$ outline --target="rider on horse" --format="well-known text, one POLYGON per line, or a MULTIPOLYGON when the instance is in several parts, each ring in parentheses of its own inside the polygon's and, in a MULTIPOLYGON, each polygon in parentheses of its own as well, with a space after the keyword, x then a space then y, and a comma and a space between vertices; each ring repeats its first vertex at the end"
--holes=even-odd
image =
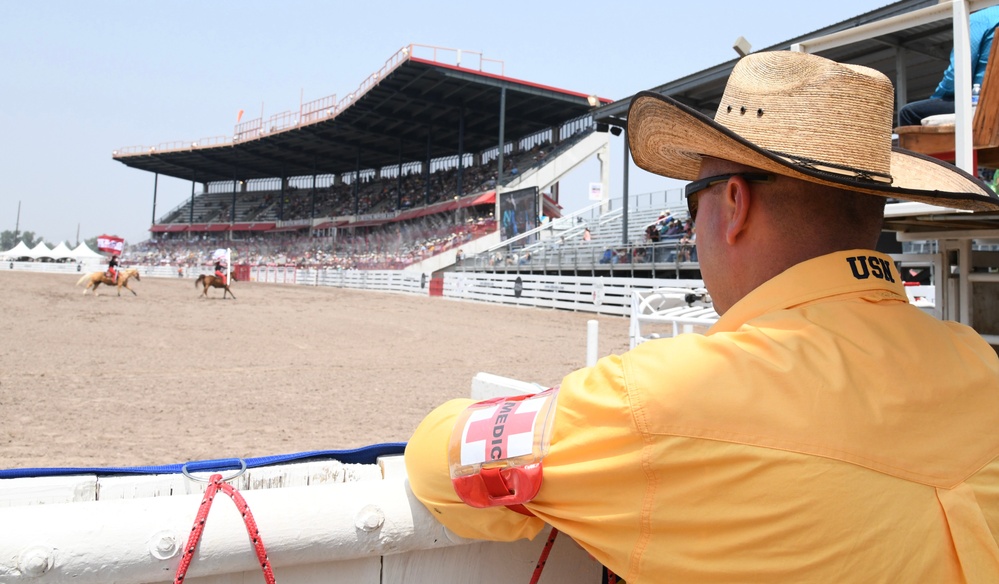
POLYGON ((110 258, 108 263, 107 276, 111 279, 113 283, 117 283, 118 272, 116 268, 119 264, 118 255, 112 254, 110 258))
POLYGON ((222 259, 217 259, 214 267, 215 273, 215 277, 217 278, 225 285, 227 284, 226 277, 226 271, 222 259))

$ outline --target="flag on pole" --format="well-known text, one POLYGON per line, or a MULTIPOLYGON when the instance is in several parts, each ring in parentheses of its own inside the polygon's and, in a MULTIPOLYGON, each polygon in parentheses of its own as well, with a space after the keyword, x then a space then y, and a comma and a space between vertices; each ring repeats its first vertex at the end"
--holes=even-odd
POLYGON ((237 124, 240 123, 244 113, 244 109, 243 111, 242 109, 238 111, 237 120, 237 124))
POLYGON ((116 236, 108 235, 100 235, 97 239, 98 249, 102 252, 111 253, 115 255, 119 255, 123 252, 124 244, 124 239, 116 236))

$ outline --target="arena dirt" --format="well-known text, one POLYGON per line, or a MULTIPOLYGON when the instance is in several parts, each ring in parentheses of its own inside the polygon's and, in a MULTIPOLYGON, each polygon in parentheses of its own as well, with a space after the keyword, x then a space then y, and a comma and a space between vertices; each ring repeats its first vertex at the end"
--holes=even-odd
POLYGON ((169 464, 204 459, 263 456, 315 450, 352 448, 382 442, 406 441, 422 417, 437 404, 454 397, 468 397, 473 376, 481 371, 551 386, 585 362, 587 320, 600 322, 599 354, 620 353, 628 348, 627 318, 456 301, 402 294, 242 282, 232 285, 238 300, 221 300, 221 290, 210 290, 208 299, 200 298, 192 279, 147 279, 131 283, 138 296, 101 287, 99 296, 82 295, 76 276, 0 271, 0 285, 5 290, 0 331, 0 468, 169 464))

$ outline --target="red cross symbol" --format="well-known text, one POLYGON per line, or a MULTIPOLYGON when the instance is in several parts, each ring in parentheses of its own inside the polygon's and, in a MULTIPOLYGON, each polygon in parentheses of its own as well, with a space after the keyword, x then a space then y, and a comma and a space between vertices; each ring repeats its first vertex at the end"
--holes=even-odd
MULTIPOLYGON (((473 422, 469 424, 466 434, 466 444, 480 441, 484 442, 485 460, 497 460, 507 458, 508 440, 510 436, 533 431, 535 420, 538 414, 538 410, 530 409, 523 413, 517 413, 524 401, 518 402, 502 402, 497 409, 493 417, 473 422)), ((518 452, 513 455, 518 456, 530 452, 518 452)))

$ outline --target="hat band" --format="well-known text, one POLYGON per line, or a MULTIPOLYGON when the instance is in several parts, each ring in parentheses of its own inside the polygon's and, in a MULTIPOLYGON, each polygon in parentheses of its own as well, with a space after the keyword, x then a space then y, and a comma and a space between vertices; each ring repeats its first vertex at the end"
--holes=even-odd
POLYGON ((850 178, 865 182, 870 182, 889 185, 893 183, 892 175, 868 170, 858 169, 851 167, 816 160, 794 155, 768 150, 772 154, 784 159, 792 165, 802 167, 815 172, 850 178))

